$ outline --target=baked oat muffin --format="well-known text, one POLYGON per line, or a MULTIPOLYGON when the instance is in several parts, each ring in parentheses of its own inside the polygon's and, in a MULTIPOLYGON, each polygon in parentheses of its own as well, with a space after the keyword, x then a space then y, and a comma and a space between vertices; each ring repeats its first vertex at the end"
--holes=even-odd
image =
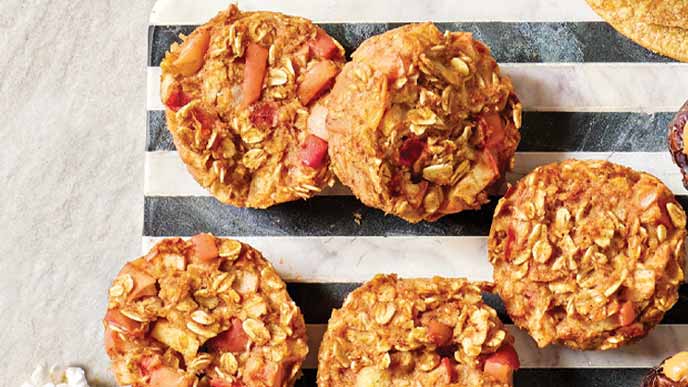
POLYGON ((684 0, 586 0, 592 9, 620 33, 653 52, 673 58, 684 62, 688 61, 688 2, 684 0))
POLYGON ((688 100, 681 108, 669 125, 668 143, 671 154, 676 165, 680 168, 683 179, 684 186, 688 189, 688 151, 684 144, 688 143, 688 100))
POLYGON ((341 309, 333 311, 328 327, 320 347, 317 381, 319 387, 441 386, 468 387, 512 386, 512 373, 521 366, 513 346, 513 337, 507 332, 493 309, 482 302, 481 291, 489 285, 471 283, 463 279, 446 279, 437 277, 430 279, 399 279, 394 275, 379 275, 350 294, 341 309))
POLYGON ((302 362, 308 352, 304 319, 299 309, 289 297, 285 285, 269 262, 251 247, 234 240, 216 238, 209 234, 199 234, 186 241, 178 238, 162 240, 145 256, 126 264, 109 289, 108 310, 104 320, 106 351, 112 361, 112 369, 119 384, 137 387, 176 387, 209 386, 213 387, 292 386, 299 375, 302 362))
POLYGON ((688 387, 688 352, 681 352, 667 359, 660 365, 652 370, 643 381, 642 387, 688 387))
POLYGON ((512 168, 514 153, 520 139, 521 105, 514 94, 510 78, 502 75, 488 48, 469 33, 459 32, 442 33, 431 23, 407 25, 368 39, 352 55, 353 60, 346 64, 325 104, 328 110, 329 151, 334 172, 365 204, 414 222, 424 220, 433 221, 445 215, 478 208, 488 201, 488 188, 512 168))
POLYGON ((185 38, 182 44, 174 43, 162 62, 161 97, 166 107, 167 122, 179 154, 194 178, 220 201, 240 207, 264 208, 279 203, 312 196, 333 181, 328 164, 324 109, 318 105, 321 96, 328 91, 343 62, 344 52, 340 45, 319 28, 306 19, 269 12, 241 12, 233 5, 185 38))
POLYGON ((653 176, 605 161, 587 161, 570 160, 537 168, 511 188, 496 207, 488 244, 489 258, 493 265, 496 288, 515 324, 528 331, 540 347, 559 342, 575 349, 612 349, 642 337, 657 324, 678 299, 678 289, 683 279, 686 214, 667 187, 653 176))

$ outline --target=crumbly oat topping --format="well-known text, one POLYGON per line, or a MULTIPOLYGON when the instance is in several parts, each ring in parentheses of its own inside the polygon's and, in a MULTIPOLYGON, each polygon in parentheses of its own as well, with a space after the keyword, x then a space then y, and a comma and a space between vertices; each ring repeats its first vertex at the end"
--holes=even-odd
POLYGON ((180 155, 196 180, 222 202, 242 207, 264 208, 278 203, 312 196, 326 186, 334 183, 327 165, 327 142, 312 145, 321 129, 309 127, 309 118, 321 95, 326 92, 343 63, 344 52, 340 45, 319 28, 306 19, 269 12, 241 12, 233 5, 184 39, 182 44, 173 44, 162 63, 161 97, 167 108, 168 125, 180 155))
POLYGON ((334 173, 365 203, 413 222, 437 219, 444 215, 477 208, 488 200, 486 190, 511 169, 515 150, 520 139, 522 105, 514 94, 510 78, 502 75, 488 48, 469 33, 459 32, 441 33, 431 22, 405 26, 371 38, 362 44, 352 56, 353 60, 344 67, 331 94, 324 100, 329 110, 327 126, 330 133, 330 153, 334 173))
POLYGON ((505 348, 511 348, 513 340, 498 318, 495 311, 482 302, 481 288, 488 285, 471 283, 462 279, 398 279, 393 275, 378 275, 348 296, 342 308, 333 312, 320 348, 319 358, 318 383, 319 387, 338 386, 372 387, 377 386, 509 386, 511 381, 500 382, 482 371, 488 359, 505 348))
POLYGON ((669 189, 653 176, 604 161, 584 161, 570 160, 537 168, 511 188, 497 206, 489 239, 489 258, 493 265, 496 288, 515 323, 528 331, 541 348, 552 343, 561 343, 577 349, 612 349, 644 336, 678 300, 678 288, 684 277, 686 214, 669 189))
POLYGON ((256 250, 235 240, 216 238, 208 234, 201 234, 188 241, 180 239, 167 239, 160 242, 145 256, 127 264, 114 280, 109 292, 108 311, 104 321, 106 349, 111 358, 115 375, 120 385, 181 387, 202 386, 222 387, 261 386, 276 387, 293 385, 300 372, 301 364, 308 351, 303 316, 288 294, 284 283, 270 264, 256 250))

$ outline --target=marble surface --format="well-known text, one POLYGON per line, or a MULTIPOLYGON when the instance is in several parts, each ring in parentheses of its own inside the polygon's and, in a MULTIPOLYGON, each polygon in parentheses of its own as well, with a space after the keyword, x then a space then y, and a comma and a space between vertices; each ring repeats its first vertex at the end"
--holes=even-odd
MULTIPOLYGON (((470 260, 484 251, 488 215, 466 214, 431 225, 414 226, 368 211, 352 199, 320 198, 305 206, 317 212, 318 206, 336 199, 341 211, 316 219, 335 228, 316 233, 314 224, 299 224, 295 213, 305 211, 302 202, 259 214, 222 207, 187 183, 188 179, 163 153, 160 170, 144 170, 146 108, 158 109, 156 68, 147 66, 148 16, 155 0, 81 0, 56 2, 45 0, 4 0, 0 2, 0 53, 0 100, 3 122, 0 126, 0 236, 0 314, 1 386, 18 386, 40 362, 85 366, 92 386, 114 386, 102 344, 101 318, 105 309, 105 295, 112 276, 126 260, 139 254, 142 246, 148 247, 157 236, 188 234, 199 228, 217 228, 218 234, 243 232, 246 240, 267 251, 279 242, 280 250, 270 254, 287 279, 329 282, 290 284, 290 293, 304 309, 312 334, 321 334, 327 313, 358 282, 387 267, 406 270, 405 274, 438 272, 453 257, 454 271, 488 279, 489 266, 470 266, 470 260), (438 251, 433 266, 414 263, 413 259, 430 251, 438 251), (344 266, 373 260, 377 263, 350 270, 344 266), (352 213, 362 214, 363 227, 354 227, 352 213), (181 181, 182 192, 170 192, 167 177, 173 186, 181 181), (457 248, 437 250, 441 243, 460 243, 457 248), (217 210, 237 221, 221 223, 217 210), (461 262, 447 252, 462 250, 461 262), (301 240, 277 240, 298 234, 301 240), (325 255, 324 265, 313 267, 325 255), (450 234, 464 239, 447 239, 450 234)), ((585 6, 551 0, 489 0, 460 8, 465 21, 547 22, 524 29, 514 25, 494 25, 498 29, 511 28, 509 38, 518 40, 513 52, 500 50, 501 59, 517 62, 504 67, 523 88, 526 106, 550 112, 532 112, 535 133, 519 168, 523 172, 548 158, 565 158, 575 151, 578 157, 602 156, 639 166, 648 161, 660 173, 672 174, 665 155, 614 152, 663 152, 657 132, 683 99, 682 80, 688 80, 688 69, 641 50, 597 22, 598 18, 585 6), (564 50, 527 37, 549 27, 563 40, 603 38, 630 50, 600 52, 564 50), (574 134, 546 136, 555 128, 576 128, 575 122, 588 129, 574 134), (619 67, 580 61, 629 62, 619 67), (659 85, 645 93, 647 83, 659 85), (561 62, 542 67, 539 62, 561 62), (635 129, 620 134, 629 124, 635 129), (605 128, 600 136, 590 131, 605 128), (532 152, 559 152, 546 155, 532 152)), ((525 361, 530 366, 646 367, 688 341, 685 307, 688 303, 683 291, 681 307, 642 347, 632 347, 611 357, 590 353, 578 355, 556 349, 545 352, 528 351, 525 361)), ((531 369, 521 372, 522 385, 555 385, 574 376, 579 385, 606 386, 610 380, 637 380, 644 370, 608 369, 582 373, 531 369)), ((205 19, 228 0, 161 0, 152 17, 157 24, 193 24, 205 19)), ((422 14, 444 22, 458 18, 439 7, 429 14, 425 2, 416 2, 410 7, 393 7, 392 14, 378 2, 355 0, 350 3, 369 7, 360 22, 408 21, 422 14)), ((351 21, 351 14, 332 11, 339 0, 322 0, 319 7, 299 1, 280 4, 282 9, 327 22, 351 21)), ((278 1, 244 0, 242 6, 274 4, 278 1)), ((501 36, 483 25, 486 40, 501 36)), ((169 143, 150 149, 170 152, 169 143)), ((313 381, 313 369, 306 371, 306 379, 313 381)), ((525 347, 531 343, 519 336, 525 347)))
POLYGON ((102 344, 102 329, 99 319, 105 311, 105 296, 110 279, 126 258, 140 253, 143 209, 143 153, 145 141, 145 120, 146 40, 148 19, 154 0, 84 0, 62 1, 34 0, 2 0, 0 4, 0 108, 2 119, 0 131, 0 285, 0 386, 16 387, 26 380, 38 362, 84 365, 94 386, 114 386, 102 344))

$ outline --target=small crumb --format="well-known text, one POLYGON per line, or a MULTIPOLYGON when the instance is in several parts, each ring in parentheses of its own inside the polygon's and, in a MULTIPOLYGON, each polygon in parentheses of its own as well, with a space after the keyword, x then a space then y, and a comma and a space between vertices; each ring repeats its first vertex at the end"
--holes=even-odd
POLYGON ((55 365, 49 368, 49 369, 43 365, 39 365, 33 372, 29 382, 22 384, 21 387, 44 387, 48 386, 53 387, 89 387, 86 378, 84 370, 77 367, 67 367, 65 368, 55 365))
POLYGON ((361 225, 362 215, 360 212, 354 212, 353 214, 354 222, 358 225, 360 226, 361 225))

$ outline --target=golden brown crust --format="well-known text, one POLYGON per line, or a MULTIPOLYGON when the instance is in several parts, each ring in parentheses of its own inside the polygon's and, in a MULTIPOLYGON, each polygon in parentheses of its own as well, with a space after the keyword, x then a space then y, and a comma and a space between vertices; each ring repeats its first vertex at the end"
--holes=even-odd
POLYGON ((330 139, 329 150, 332 168, 336 175, 364 203, 413 222, 424 220, 433 221, 445 215, 479 207, 488 200, 486 191, 511 168, 514 153, 520 139, 521 105, 513 94, 510 78, 500 75, 499 68, 486 47, 467 33, 442 33, 431 23, 408 25, 368 39, 355 52, 338 77, 332 92, 324 101, 329 110, 327 122, 330 139))
POLYGON ((688 61, 688 4, 682 0, 586 0, 591 7, 617 30, 644 47, 662 55, 668 56, 681 61, 688 61))
POLYGON ((208 234, 200 234, 201 241, 207 245, 201 249, 195 237, 188 241, 177 238, 166 239, 156 244, 147 255, 128 263, 114 280, 109 292, 108 311, 104 321, 106 350, 112 361, 112 367, 119 385, 185 387, 210 384, 214 387, 267 386, 271 387, 292 386, 300 373, 300 367, 308 351, 304 319, 299 309, 289 297, 286 286, 270 263, 256 250, 235 240, 216 238, 208 234))
POLYGON ((162 63, 161 96, 165 105, 168 125, 180 156, 197 182, 207 189, 220 201, 240 207, 265 208, 275 204, 312 196, 334 182, 326 161, 316 166, 306 166, 298 154, 310 133, 308 121, 313 106, 317 105, 320 97, 316 96, 303 104, 298 92, 307 71, 320 62, 328 62, 338 69, 343 65, 343 49, 333 40, 334 52, 325 59, 311 47, 323 31, 306 19, 269 12, 241 12, 233 5, 185 38, 182 44, 173 44, 162 63), (258 100, 244 103, 245 93, 244 82, 248 75, 245 64, 249 45, 253 44, 263 48, 267 64, 258 100), (201 46, 202 56, 196 67, 183 60, 194 45, 201 46))
POLYGON ((379 275, 350 294, 341 309, 334 310, 320 347, 318 374, 318 387, 368 387, 394 385, 424 386, 505 387, 511 383, 500 383, 484 373, 480 367, 485 357, 513 343, 513 337, 507 332, 493 309, 482 302, 481 288, 489 285, 472 283, 462 279, 446 279, 437 277, 430 279, 399 279, 394 275, 379 275))
POLYGON ((612 349, 642 337, 657 324, 678 299, 678 288, 683 280, 684 250, 686 215, 668 188, 655 177, 604 161, 584 161, 570 160, 537 168, 511 188, 497 206, 489 238, 488 250, 490 260, 493 265, 496 288, 516 325, 529 331, 540 347, 553 343, 561 343, 577 349, 612 349))

